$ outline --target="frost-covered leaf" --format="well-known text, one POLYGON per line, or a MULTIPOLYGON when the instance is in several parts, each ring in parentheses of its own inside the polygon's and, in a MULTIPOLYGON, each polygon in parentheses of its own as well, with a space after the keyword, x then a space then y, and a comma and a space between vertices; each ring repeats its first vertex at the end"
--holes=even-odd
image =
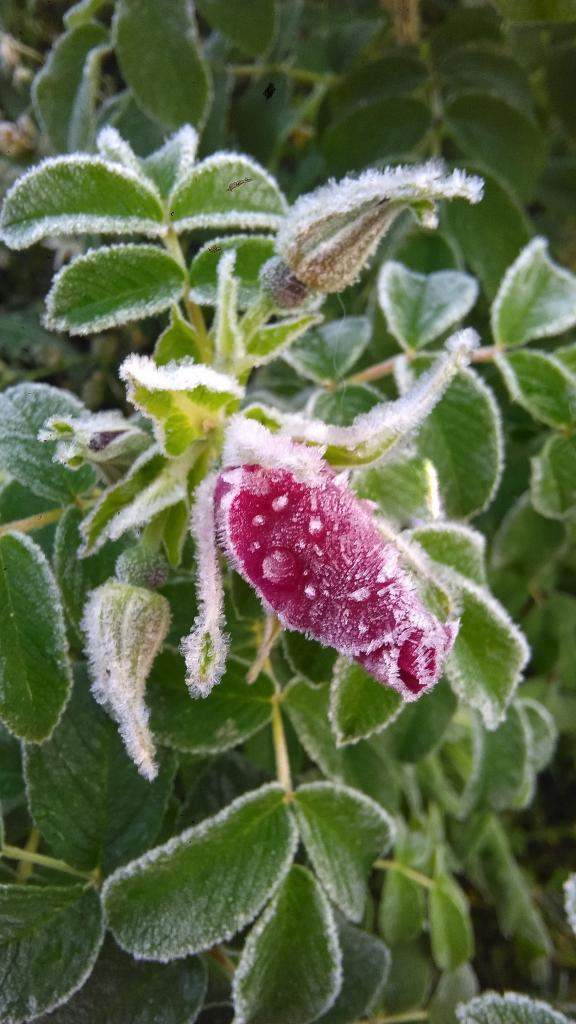
POLYGON ((436 518, 441 512, 438 475, 432 462, 418 456, 404 456, 356 473, 353 482, 354 491, 360 496, 376 503, 378 509, 388 520, 395 521, 402 525, 411 523, 415 519, 436 518))
POLYGON ((160 248, 150 245, 121 244, 89 251, 61 269, 55 278, 46 299, 46 324, 52 329, 79 335, 89 334, 153 315, 167 309, 181 297, 184 285, 184 270, 175 260, 160 248))
POLYGON ((533 795, 534 775, 531 754, 531 736, 526 719, 514 703, 508 709, 505 719, 495 731, 486 733, 483 743, 483 751, 478 793, 480 797, 497 810, 515 807, 521 808, 527 805, 533 795))
POLYGON ((94 156, 75 155, 45 160, 21 176, 7 194, 0 219, 0 235, 5 244, 14 249, 26 248, 46 236, 87 234, 128 234, 161 235, 165 230, 162 204, 155 189, 132 170, 94 156))
POLYGON ((569 271, 559 266, 550 259, 547 252, 547 240, 535 237, 523 250, 518 258, 508 269, 502 281, 492 308, 492 327, 495 339, 500 344, 506 346, 522 345, 531 340, 559 334, 569 329, 576 321, 576 277, 569 271))
MULTIPOLYGON (((400 870, 391 869, 386 871, 378 913, 378 925, 380 933, 392 947, 412 942, 420 935, 426 918, 426 909, 425 896, 423 887, 400 870)), ((424 869, 430 852, 419 833, 412 833, 401 827, 398 841, 394 851, 394 861, 402 867, 424 869)))
POLYGON ((128 530, 144 525, 160 512, 187 499, 187 478, 190 468, 190 461, 169 460, 153 445, 137 459, 124 479, 105 490, 82 523, 81 530, 84 540, 82 555, 92 554, 108 539, 116 540, 128 530))
POLYGON ((508 509, 492 542, 491 561, 494 568, 503 570, 512 568, 520 572, 524 578, 531 579, 541 570, 547 568, 552 560, 556 559, 566 542, 565 527, 561 524, 543 516, 536 512, 531 503, 529 494, 524 494, 508 509))
POLYGON ((70 29, 58 38, 46 62, 34 80, 33 91, 34 106, 40 121, 56 150, 65 151, 88 148, 95 125, 95 105, 98 89, 98 61, 108 45, 108 34, 103 26, 93 21, 88 22, 70 29))
POLYGON ((431 891, 429 899, 430 929, 432 952, 435 963, 442 970, 453 970, 474 957, 474 940, 467 897, 451 875, 441 874, 434 878, 434 887, 431 891))
POLYGON ((544 769, 552 759, 556 744, 558 732, 554 718, 544 705, 538 701, 530 698, 522 698, 515 703, 525 723, 528 733, 528 748, 529 756, 533 769, 538 772, 544 769))
POLYGON ((159 777, 151 784, 143 779, 125 752, 115 724, 98 706, 90 692, 87 673, 81 670, 77 675, 71 699, 61 720, 50 739, 40 746, 25 747, 25 769, 28 799, 33 818, 55 854, 78 868, 92 869, 99 865, 105 874, 142 853, 157 839, 171 789, 175 766, 174 756, 161 752, 159 777))
POLYGON ((250 9, 250 17, 246 17, 246 10, 242 0, 199 0, 198 6, 202 14, 213 28, 225 36, 242 51, 252 56, 257 56, 268 49, 274 37, 277 18, 276 0, 253 0, 250 9))
POLYGON ((313 313, 284 319, 261 327, 251 335, 247 344, 247 361, 252 366, 259 366, 285 353, 296 340, 304 335, 308 336, 309 329, 322 322, 322 315, 313 313))
POLYGON ((108 0, 78 0, 64 13, 64 23, 68 29, 74 28, 92 19, 92 18, 108 0))
POLYGON ((37 436, 50 416, 81 416, 85 411, 84 406, 75 396, 64 390, 43 384, 23 383, 8 389, 0 395, 0 466, 25 487, 55 503, 72 504, 78 495, 90 489, 95 481, 93 470, 87 467, 76 472, 55 463, 56 443, 41 443, 37 436))
POLYGON ((236 1024, 309 1024, 333 1004, 341 986, 341 956, 335 923, 328 901, 312 875, 299 864, 291 869, 274 899, 248 936, 233 982, 236 1024))
MULTIPOLYGON (((447 516, 456 517, 474 516, 486 508, 493 499, 499 484, 503 466, 503 440, 500 414, 492 392, 477 373, 466 367, 456 376, 436 406, 423 422, 418 439, 418 451, 422 456, 430 459, 438 472, 441 495, 447 516)), ((418 372, 429 364, 428 357, 420 357, 409 365, 418 372)))
MULTIPOLYGON (((569 427, 576 422, 576 376, 570 373, 559 360, 548 354, 531 350, 520 350, 495 357, 495 361, 502 374, 511 398, 522 406, 536 419, 558 429, 569 427)), ((574 302, 576 302, 576 277, 574 302)))
POLYGON ((92 592, 86 605, 82 625, 86 638, 86 647, 91 669, 93 696, 118 723, 121 735, 128 753, 143 776, 151 782, 159 771, 155 759, 155 747, 148 723, 149 715, 144 696, 147 679, 154 660, 166 637, 170 623, 170 607, 166 597, 147 589, 113 581, 109 581, 92 592))
POLYGON ((0 606, 5 610, 0 623, 0 717, 14 735, 31 742, 40 742, 50 736, 62 713, 70 693, 71 675, 63 612, 59 594, 50 566, 40 548, 27 535, 7 534, 0 538, 0 606))
POLYGON ((152 442, 149 434, 134 422, 130 422, 118 412, 112 411, 89 414, 75 417, 62 415, 51 416, 45 423, 38 435, 39 441, 56 443, 55 461, 76 470, 85 465, 92 465, 107 483, 113 482, 123 475, 135 460, 152 442))
POLYGON ((387 948, 380 939, 350 924, 342 918, 337 917, 338 939, 342 956, 342 984, 336 1000, 329 1009, 316 1020, 315 1024, 349 1024, 369 1015, 378 1003, 389 972, 390 962, 390 955, 387 948))
POLYGON ((338 182, 331 182, 298 199, 281 225, 277 241, 277 252, 291 268, 299 280, 315 290, 323 292, 338 292, 356 281, 363 267, 374 253, 380 240, 400 212, 407 207, 413 208, 428 227, 436 224, 435 204, 437 200, 462 197, 473 203, 481 200, 482 186, 480 179, 467 176, 460 171, 444 176, 442 164, 432 162, 419 166, 387 168, 383 171, 367 170, 357 178, 347 177, 338 182))
POLYGON ((552 435, 546 441, 540 453, 531 459, 531 494, 534 507, 542 516, 558 520, 572 519, 576 510, 576 437, 552 435))
POLYGON ((387 736, 395 757, 401 762, 414 763, 424 758, 441 743, 457 707, 457 701, 446 680, 441 680, 429 693, 424 695, 420 701, 404 707, 401 713, 393 723, 387 736))
POLYGON ((348 918, 357 923, 362 920, 366 901, 367 882, 375 859, 385 854, 394 840, 394 821, 379 805, 357 790, 327 782, 316 782, 299 787, 295 794, 293 805, 306 851, 320 880, 330 897, 348 918))
POLYGON ((233 411, 243 394, 243 390, 233 378, 202 364, 181 363, 158 366, 150 357, 132 354, 121 364, 120 377, 128 383, 127 397, 137 409, 153 420, 157 438, 169 456, 177 456, 183 454, 193 442, 204 437, 206 433, 220 422, 223 413, 233 411))
POLYGON ((502 995, 488 992, 457 1008, 457 1017, 460 1024, 571 1024, 568 1018, 563 1014, 555 1010, 545 1002, 531 998, 525 995, 509 992, 502 995))
POLYGON ((248 666, 230 658, 221 681, 207 701, 192 701, 185 680, 185 668, 182 659, 171 651, 164 651, 158 658, 152 670, 148 690, 152 727, 159 740, 178 750, 198 754, 211 754, 227 750, 238 745, 269 723, 272 711, 271 698, 274 692, 272 681, 262 673, 253 684, 249 684, 246 679, 248 666))
POLYGON ((231 236, 218 236, 205 243, 194 256, 190 268, 190 294, 194 301, 202 305, 215 305, 217 300, 217 269, 222 254, 232 248, 236 253, 235 274, 238 279, 238 308, 244 309, 257 299, 260 293, 259 273, 262 266, 274 255, 274 238, 263 235, 233 235, 231 236))
POLYGON ((566 880, 564 884, 564 894, 566 914, 573 932, 576 934, 576 874, 571 874, 566 880))
POLYGON ((475 303, 478 293, 478 285, 473 277, 458 271, 440 271, 427 275, 413 272, 402 264, 394 261, 387 261, 382 266, 378 280, 378 298, 387 321, 389 330, 403 348, 416 349, 427 345, 465 317, 475 303))
POLYGON ((461 609, 459 634, 446 664, 446 674, 459 696, 480 711, 487 727, 492 730, 504 719, 505 711, 513 696, 529 656, 529 649, 523 635, 500 604, 484 588, 460 575, 456 582, 461 609))
POLYGON ((166 141, 164 145, 143 160, 141 166, 146 175, 154 181, 164 199, 167 198, 176 185, 188 175, 194 166, 199 139, 198 132, 189 124, 184 124, 177 132, 166 141))
POLYGON ((443 972, 439 980, 429 1007, 430 1024, 457 1024, 457 1019, 455 1015, 457 1006, 477 995, 479 987, 475 972, 470 964, 466 963, 461 965, 453 971, 443 972))
POLYGON ((244 352, 244 338, 239 326, 237 301, 238 287, 238 281, 234 272, 236 257, 236 252, 232 249, 222 255, 219 261, 217 273, 218 279, 216 308, 212 332, 215 354, 215 364, 217 368, 224 371, 228 369, 233 370, 239 366, 244 352))
POLYGON ((206 118, 212 97, 209 71, 201 53, 193 8, 183 0, 171 0, 169 12, 159 6, 155 0, 120 0, 116 7, 114 26, 115 49, 123 76, 143 112, 167 129, 176 129, 188 123, 202 125, 206 118))
POLYGON ((486 584, 485 553, 486 542, 483 534, 463 524, 443 522, 435 522, 422 526, 418 526, 410 532, 410 538, 418 543, 432 560, 457 571, 462 575, 481 585, 486 584))
POLYGON ((371 325, 368 317, 356 316, 334 320, 310 332, 307 337, 291 347, 284 355, 285 360, 301 374, 319 384, 327 384, 341 379, 347 375, 360 357, 367 346, 371 336, 371 325))
POLYGON ((165 961, 203 950, 234 935, 255 917, 286 875, 294 856, 297 839, 296 830, 284 800, 284 790, 275 783, 238 798, 217 815, 186 831, 115 872, 104 884, 103 897, 109 925, 121 946, 139 958, 165 961))
POLYGON ((286 209, 286 202, 273 177, 259 164, 249 157, 233 153, 218 153, 206 159, 194 167, 175 187, 168 200, 171 221, 175 230, 179 232, 201 228, 277 229, 286 209))
POLYGON ((153 355, 154 361, 158 366, 164 366, 169 363, 182 360, 201 362, 196 333, 190 324, 183 317, 178 306, 174 305, 170 311, 170 323, 157 340, 153 355))
POLYGON ((381 402, 382 396, 375 388, 365 384, 345 384, 319 389, 311 395, 306 407, 306 411, 310 416, 320 420, 325 423, 340 426, 351 426, 357 417, 370 412, 381 402))
POLYGON ((330 720, 338 745, 342 746, 356 742, 386 728, 399 714, 403 706, 402 698, 394 689, 380 685, 359 663, 340 657, 336 662, 331 689, 330 708, 330 720))
POLYGON ((155 964, 136 961, 119 949, 112 939, 107 939, 87 983, 67 1002, 39 1024, 136 1024, 194 1024, 203 1004, 206 990, 206 968, 199 957, 169 964, 155 964))
POLYGON ((104 937, 104 928, 99 898, 94 889, 81 884, 62 886, 7 885, 0 885, 0 1013, 5 1024, 21 1024, 66 1002, 84 983, 92 970, 104 937))

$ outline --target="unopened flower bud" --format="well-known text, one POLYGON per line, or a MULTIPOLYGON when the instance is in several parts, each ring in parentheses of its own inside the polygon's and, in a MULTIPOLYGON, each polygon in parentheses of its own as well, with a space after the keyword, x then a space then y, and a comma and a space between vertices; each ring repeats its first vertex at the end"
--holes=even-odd
POLYGON ((77 469, 88 463, 97 468, 108 483, 117 480, 140 454, 151 444, 151 437, 143 430, 117 412, 102 412, 78 417, 53 416, 45 424, 37 437, 42 441, 57 441, 57 446, 54 459, 72 469, 77 469))
POLYGON ((154 744, 148 722, 149 715, 144 698, 146 682, 154 660, 168 632, 170 621, 170 607, 166 598, 149 590, 114 581, 109 581, 91 593, 84 612, 83 625, 92 678, 92 692, 95 698, 117 722, 127 751, 142 775, 150 781, 157 775, 154 744))
POLYGON ((310 296, 309 287, 299 280, 287 264, 280 257, 272 257, 262 267, 260 271, 260 285, 265 295, 269 296, 279 309, 292 309, 303 305, 310 296))
POLYGON ((163 586, 166 582, 169 574, 169 566, 167 560, 160 552, 150 550, 140 545, 130 548, 123 552, 116 561, 115 570, 117 579, 121 582, 153 590, 163 586))
POLYGON ((424 226, 433 226, 435 222, 435 202, 440 199, 463 198, 475 203, 482 199, 482 180, 457 171, 445 176, 442 164, 431 162, 420 166, 391 168, 383 171, 368 170, 356 178, 348 177, 338 182, 332 182, 298 199, 283 221, 277 236, 277 253, 293 271, 299 281, 311 288, 324 293, 338 292, 354 283, 393 221, 404 208, 411 207, 424 226))

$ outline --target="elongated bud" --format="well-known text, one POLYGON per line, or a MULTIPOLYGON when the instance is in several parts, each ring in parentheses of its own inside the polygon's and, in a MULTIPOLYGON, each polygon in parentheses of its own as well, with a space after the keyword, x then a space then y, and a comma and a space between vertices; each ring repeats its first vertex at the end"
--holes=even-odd
POLYGON ((116 577, 120 582, 130 584, 137 587, 144 587, 153 590, 163 586, 166 582, 169 574, 169 564, 161 552, 153 551, 139 545, 123 551, 116 562, 115 569, 116 577))
POLYGON ((148 723, 149 716, 144 699, 146 681, 155 658, 168 632, 170 621, 170 608, 166 598, 149 590, 123 583, 109 581, 92 592, 85 609, 83 623, 92 677, 92 692, 95 698, 117 722, 127 751, 142 775, 150 781, 157 775, 154 744, 148 723))
MULTIPOLYGON (((368 503, 359 500, 326 465, 313 478, 284 469, 248 463, 222 471, 214 493, 219 538, 233 566, 255 589, 267 609, 273 610, 286 628, 300 631, 364 664, 378 680, 399 690, 406 701, 414 700, 439 680, 445 656, 453 644, 458 624, 441 624, 422 604, 409 575, 399 566, 397 548, 384 540, 368 503)), ((270 442, 285 451, 291 442, 270 435, 270 442)))
POLYGON ((45 424, 37 437, 42 441, 57 441, 57 446, 54 460, 76 470, 87 463, 94 465, 110 483, 116 481, 133 462, 152 442, 151 436, 116 412, 102 412, 79 417, 52 416, 45 424))
POLYGON ((403 209, 410 207, 425 227, 435 227, 437 222, 435 204, 438 199, 464 198, 475 204, 482 196, 482 180, 457 170, 446 176, 441 162, 431 162, 420 166, 390 168, 383 171, 368 170, 356 178, 348 177, 338 182, 333 181, 298 199, 282 223, 277 238, 277 253, 291 269, 298 280, 310 288, 326 293, 337 292, 354 283, 393 221, 403 209))
POLYGON ((308 286, 298 279, 289 266, 280 257, 273 257, 261 267, 259 278, 262 291, 271 298, 277 308, 288 310, 302 306, 311 295, 308 286))

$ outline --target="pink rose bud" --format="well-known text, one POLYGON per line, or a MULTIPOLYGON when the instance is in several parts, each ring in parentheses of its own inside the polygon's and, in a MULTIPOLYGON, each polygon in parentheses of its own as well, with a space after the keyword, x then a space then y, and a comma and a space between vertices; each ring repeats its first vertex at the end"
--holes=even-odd
POLYGON ((235 569, 253 586, 267 608, 273 611, 287 629, 302 631, 319 642, 361 662, 376 679, 399 690, 406 701, 414 700, 440 679, 444 658, 453 645, 458 623, 442 624, 422 605, 409 575, 399 566, 397 548, 383 538, 368 502, 359 500, 327 466, 300 478, 289 470, 249 464, 226 469, 219 475, 214 494, 216 523, 219 539, 235 569))

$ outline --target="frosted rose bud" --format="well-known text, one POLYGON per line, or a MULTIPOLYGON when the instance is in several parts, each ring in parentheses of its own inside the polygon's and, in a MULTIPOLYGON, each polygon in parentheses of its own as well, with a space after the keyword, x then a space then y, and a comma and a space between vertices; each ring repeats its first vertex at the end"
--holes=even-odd
POLYGON ((310 296, 310 292, 306 284, 301 282, 283 260, 277 257, 272 257, 261 268, 259 278, 262 291, 271 298, 275 305, 280 309, 292 309, 303 305, 310 296))
POLYGON ((442 163, 433 161, 423 165, 391 168, 381 171, 369 170, 357 177, 347 177, 338 182, 333 181, 298 199, 285 218, 277 235, 277 253, 292 270, 300 283, 324 293, 339 292, 356 281, 361 271, 375 251, 381 239, 400 212, 409 206, 425 227, 435 227, 437 222, 435 203, 440 199, 463 198, 475 204, 482 198, 482 180, 457 170, 446 176, 442 163))
POLYGON ((320 468, 312 478, 280 467, 270 468, 251 464, 225 469, 218 478, 214 494, 216 523, 219 539, 234 567, 255 589, 267 608, 274 612, 286 628, 300 631, 362 663, 378 680, 399 690, 406 701, 414 700, 438 680, 457 631, 457 623, 441 624, 422 604, 407 573, 399 567, 396 546, 384 540, 367 502, 359 500, 327 466, 320 468))

